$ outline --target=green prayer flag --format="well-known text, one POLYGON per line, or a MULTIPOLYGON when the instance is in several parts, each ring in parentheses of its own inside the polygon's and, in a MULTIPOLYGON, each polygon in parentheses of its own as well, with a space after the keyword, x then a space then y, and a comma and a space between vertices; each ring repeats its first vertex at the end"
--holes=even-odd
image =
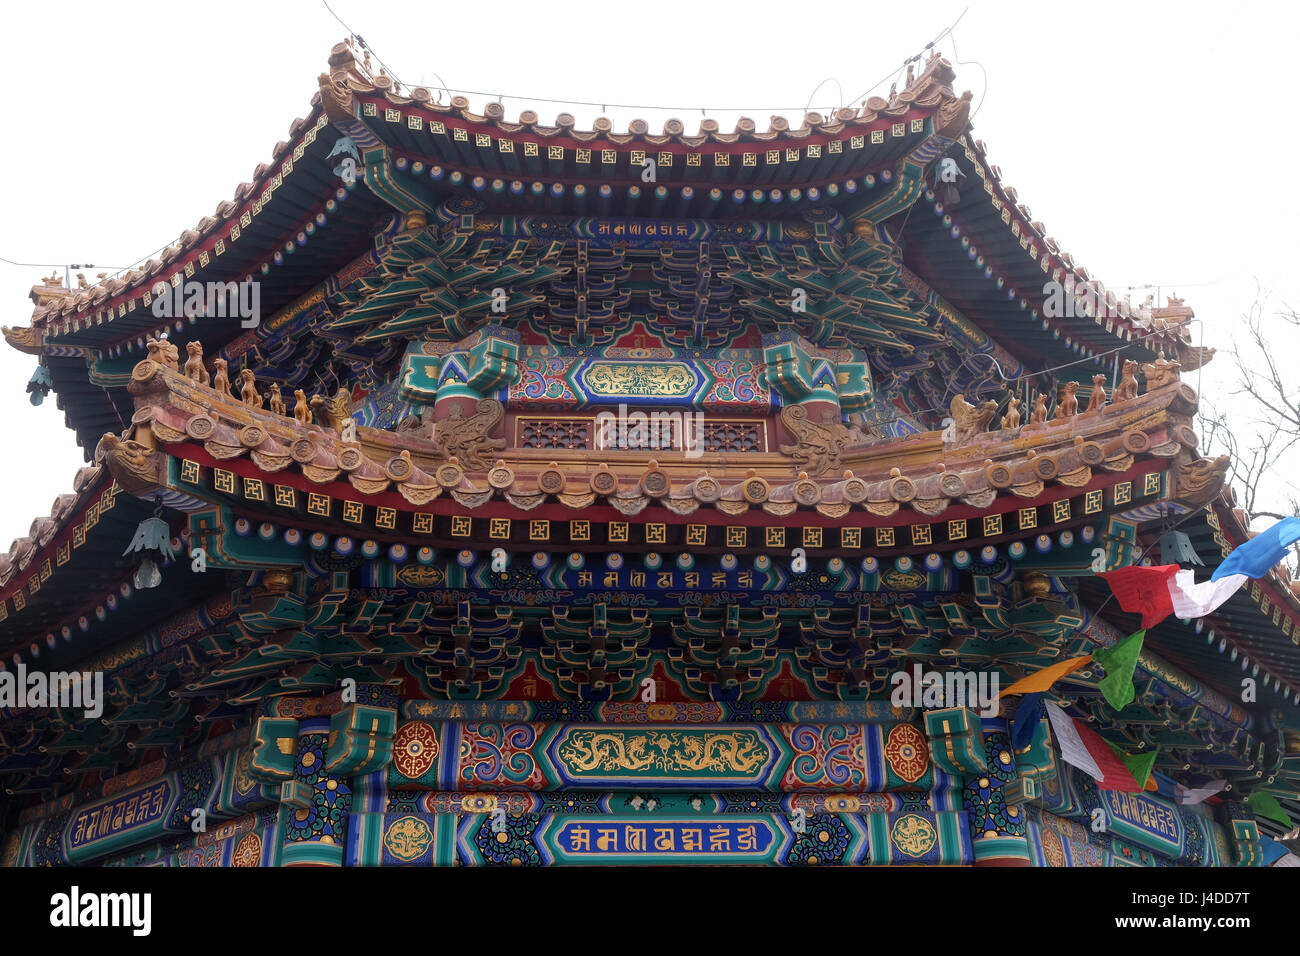
POLYGON ((1292 827, 1294 825, 1289 815, 1272 794, 1262 790, 1253 792, 1246 797, 1245 801, 1257 815, 1279 822, 1288 827, 1292 827))
POLYGON ((1136 783, 1145 790, 1147 783, 1150 779, 1159 749, 1158 747, 1148 753, 1128 754, 1111 742, 1107 741, 1109 746, 1132 774, 1136 783))
POLYGON ((1143 645, 1145 630, 1140 630, 1112 646, 1093 652, 1093 660, 1104 667, 1107 675, 1099 682, 1099 687, 1108 703, 1116 710, 1121 710, 1135 699, 1133 677, 1137 661, 1143 645))

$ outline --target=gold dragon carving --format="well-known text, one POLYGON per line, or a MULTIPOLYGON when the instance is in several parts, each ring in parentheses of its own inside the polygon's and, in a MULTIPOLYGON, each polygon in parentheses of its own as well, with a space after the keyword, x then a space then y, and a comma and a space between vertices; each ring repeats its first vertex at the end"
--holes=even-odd
POLYGON ((964 91, 961 97, 947 100, 940 106, 934 123, 936 133, 949 138, 956 138, 965 132, 968 125, 973 96, 971 91, 964 91))
POLYGON ((1223 486, 1232 459, 1226 454, 1213 459, 1193 458, 1187 452, 1187 457, 1176 460, 1174 473, 1178 500, 1194 507, 1206 504, 1218 495, 1223 486))
POLYGON ((160 485, 159 474, 160 457, 156 451, 132 439, 124 440, 111 433, 104 433, 96 449, 95 455, 96 461, 103 461, 123 488, 130 494, 140 494, 154 490, 160 485))
POLYGON ((12 328, 5 326, 0 328, 0 332, 11 347, 28 354, 41 355, 44 334, 41 329, 29 327, 12 328))
POLYGON ((504 407, 498 400, 485 398, 477 402, 475 413, 468 417, 462 416, 460 403, 453 404, 450 417, 434 422, 434 439, 446 456, 455 456, 466 468, 478 470, 490 468, 496 454, 504 449, 506 444, 505 439, 491 438, 490 434, 504 418, 504 407))
POLYGON ((769 750, 758 735, 751 731, 688 733, 676 731, 600 731, 574 730, 567 735, 557 753, 569 769, 576 772, 634 772, 652 769, 662 771, 693 771, 723 773, 753 773, 769 759, 769 750))
POLYGON ((779 446, 781 453, 793 458, 795 472, 804 471, 815 477, 840 468, 842 452, 853 442, 855 434, 847 427, 837 420, 833 412, 828 410, 824 413, 823 423, 819 424, 809 421, 807 407, 800 405, 792 405, 781 408, 781 422, 796 439, 796 444, 779 446))
POLYGON ((343 75, 332 77, 323 73, 318 76, 318 87, 321 95, 323 107, 331 121, 352 120, 353 93, 343 75))
POLYGON ((351 395, 346 389, 339 388, 334 395, 327 398, 317 395, 313 396, 308 403, 310 408, 315 412, 318 422, 336 431, 342 431, 345 421, 351 418, 351 395))
POLYGON ((954 424, 954 440, 956 444, 964 444, 976 435, 984 432, 996 413, 997 401, 987 400, 976 406, 965 401, 964 394, 957 394, 950 403, 950 411, 954 424))

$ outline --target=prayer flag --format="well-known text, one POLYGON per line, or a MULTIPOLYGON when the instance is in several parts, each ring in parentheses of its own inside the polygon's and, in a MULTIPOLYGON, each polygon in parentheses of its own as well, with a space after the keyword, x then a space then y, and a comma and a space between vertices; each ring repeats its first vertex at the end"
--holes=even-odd
POLYGON ((1076 721, 1075 725, 1079 738, 1097 765, 1101 774, 1097 779, 1098 789, 1128 792, 1140 792, 1144 788, 1134 778, 1127 766, 1118 758, 1109 744, 1093 730, 1076 721))
POLYGON ((1158 789, 1152 777, 1155 762, 1159 747, 1148 753, 1141 753, 1133 755, 1125 753, 1118 746, 1108 743, 1112 750, 1133 776, 1134 780, 1142 785, 1142 789, 1155 791, 1158 789))
POLYGON ((1173 611, 1179 618, 1190 619, 1202 617, 1214 611, 1232 596, 1248 579, 1244 574, 1233 574, 1196 583, 1193 570, 1179 570, 1169 585, 1173 611))
POLYGON ((1080 737, 1076 723, 1061 706, 1054 702, 1045 702, 1045 709, 1063 761, 1077 767, 1099 781, 1104 775, 1080 737))
POLYGON ((1049 666, 1020 679, 1000 692, 999 697, 1017 694, 1044 693, 1059 679, 1081 668, 1092 660, 1092 655, 1084 656, 1068 659, 1049 666))
POLYGON ((1094 660, 1105 668, 1106 676, 1099 682, 1099 687, 1108 703, 1116 710, 1121 710, 1135 699, 1133 676, 1146 631, 1140 630, 1110 647, 1094 651, 1094 660))
POLYGON ((1043 695, 1039 693, 1031 693, 1025 695, 1020 702, 1013 718, 1012 741, 1013 749, 1018 753, 1030 748, 1043 711, 1043 695))
POLYGON ((1300 517, 1287 517, 1235 548, 1212 573, 1211 581, 1237 574, 1243 574, 1250 578, 1260 578, 1287 556, 1289 546, 1300 538, 1300 517))
POLYGON ((1175 786, 1175 797, 1178 803, 1186 805, 1199 804, 1222 791, 1227 787, 1227 781, 1219 780, 1213 780, 1201 786, 1192 788, 1185 787, 1180 784, 1175 786))
POLYGON ((1289 827, 1294 826, 1291 818, 1273 795, 1265 791, 1257 790, 1248 795, 1245 800, 1257 816, 1261 816, 1281 823, 1289 827))
POLYGON ((1164 565, 1155 567, 1130 566, 1101 574, 1107 581, 1123 610, 1142 615, 1141 625, 1143 629, 1151 628, 1174 612, 1168 581, 1180 570, 1178 565, 1164 565))

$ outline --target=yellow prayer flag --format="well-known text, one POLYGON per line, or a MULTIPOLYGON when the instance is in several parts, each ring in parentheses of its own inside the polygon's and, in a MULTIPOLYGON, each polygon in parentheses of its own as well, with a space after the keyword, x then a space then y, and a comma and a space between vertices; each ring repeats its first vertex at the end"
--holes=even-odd
POLYGON ((1059 679, 1083 667, 1092 660, 1091 654, 1062 661, 1031 674, 1014 683, 1000 692, 999 698, 1014 694, 1022 694, 1046 692, 1059 679))

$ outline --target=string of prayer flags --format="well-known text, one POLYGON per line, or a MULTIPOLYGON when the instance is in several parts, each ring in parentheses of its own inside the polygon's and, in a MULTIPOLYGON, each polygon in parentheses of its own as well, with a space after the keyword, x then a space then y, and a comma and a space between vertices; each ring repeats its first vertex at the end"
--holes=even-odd
POLYGON ((1045 702, 1044 706, 1063 760, 1093 777, 1099 789, 1129 792, 1139 792, 1143 789, 1136 781, 1126 765, 1119 758, 1103 738, 1087 727, 1072 718, 1060 705, 1053 702, 1045 702))
POLYGON ((1103 573, 1123 610, 1142 615, 1142 629, 1152 628, 1173 613, 1184 620, 1203 617, 1215 610, 1233 595, 1248 578, 1241 574, 1219 575, 1217 571, 1209 581, 1195 582, 1195 571, 1180 569, 1176 564, 1150 567, 1132 566, 1103 573))

